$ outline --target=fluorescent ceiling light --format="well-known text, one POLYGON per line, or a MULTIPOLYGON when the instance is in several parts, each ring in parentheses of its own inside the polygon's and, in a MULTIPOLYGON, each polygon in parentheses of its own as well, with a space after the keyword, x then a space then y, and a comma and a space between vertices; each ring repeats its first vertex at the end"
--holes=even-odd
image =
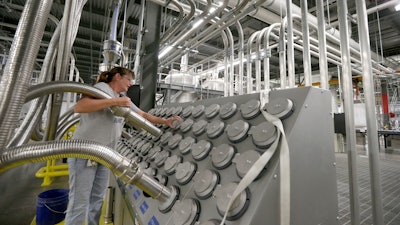
POLYGON ((400 11, 400 4, 397 4, 395 7, 396 12, 397 11, 400 11))

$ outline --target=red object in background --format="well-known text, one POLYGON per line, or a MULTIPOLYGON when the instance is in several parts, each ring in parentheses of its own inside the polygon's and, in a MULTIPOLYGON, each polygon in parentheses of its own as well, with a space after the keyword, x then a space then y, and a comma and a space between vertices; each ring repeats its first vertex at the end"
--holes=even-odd
POLYGON ((383 92, 381 96, 382 100, 383 114, 388 114, 389 112, 388 107, 389 109, 388 100, 388 95, 384 93, 383 92))
POLYGON ((389 116, 390 118, 394 118, 395 117, 395 113, 391 112, 390 111, 389 116))

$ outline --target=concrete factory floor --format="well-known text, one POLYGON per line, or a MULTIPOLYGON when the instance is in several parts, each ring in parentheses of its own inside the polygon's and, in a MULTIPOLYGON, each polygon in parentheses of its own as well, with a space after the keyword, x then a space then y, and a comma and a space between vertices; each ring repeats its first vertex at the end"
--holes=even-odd
MULTIPOLYGON (((14 168, 0 175, 0 191, 1 195, 0 206, 0 225, 30 225, 35 215, 37 195, 46 190, 56 188, 67 188, 68 184, 68 177, 61 177, 55 178, 52 186, 40 187, 43 180, 35 177, 35 172, 46 164, 44 163, 36 163, 32 164, 28 164, 14 168)), ((385 150, 380 150, 380 162, 383 208, 385 225, 396 225, 400 224, 400 140, 396 140, 397 136, 392 139, 392 147, 385 150)), ((369 163, 365 148, 360 142, 361 137, 358 137, 357 147, 358 155, 357 159, 359 179, 359 191, 361 222, 362 225, 372 225, 371 201, 369 171, 369 163)), ((340 225, 351 225, 349 207, 349 195, 347 154, 343 153, 336 153, 337 173, 338 197, 339 208, 338 217, 340 225)))

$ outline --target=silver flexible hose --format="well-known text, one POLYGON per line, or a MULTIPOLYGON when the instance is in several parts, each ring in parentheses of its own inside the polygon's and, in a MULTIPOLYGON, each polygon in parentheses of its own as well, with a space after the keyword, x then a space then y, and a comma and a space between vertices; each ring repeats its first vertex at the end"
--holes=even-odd
MULTIPOLYGON (((43 95, 47 95, 51 93, 62 92, 77 92, 81 93, 98 98, 102 98, 107 99, 112 98, 108 94, 90 85, 75 82, 63 81, 54 81, 36 85, 29 88, 28 94, 25 100, 27 102, 43 95)), ((130 109, 125 107, 111 107, 115 115, 123 117, 127 119, 128 124, 137 128, 141 128, 145 130, 153 135, 157 137, 161 136, 162 131, 156 127, 150 122, 145 119, 130 109)))
POLYGON ((5 149, 0 157, 0 173, 12 168, 28 163, 31 163, 64 158, 85 158, 93 160, 100 163, 108 168, 120 179, 126 183, 133 184, 146 191, 150 196, 163 202, 167 200, 171 195, 170 189, 160 184, 153 178, 144 173, 135 162, 124 157, 111 148, 92 141, 82 140, 69 140, 65 141, 42 142, 18 147, 13 147, 5 149))

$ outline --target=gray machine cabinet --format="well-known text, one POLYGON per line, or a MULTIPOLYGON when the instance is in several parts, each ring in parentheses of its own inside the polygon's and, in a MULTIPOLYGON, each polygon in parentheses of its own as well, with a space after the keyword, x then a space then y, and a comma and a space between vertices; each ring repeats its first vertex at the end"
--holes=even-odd
MULTIPOLYGON (((176 112, 184 119, 175 129, 159 126, 165 131, 161 138, 155 139, 145 132, 137 133, 131 140, 121 140, 118 150, 121 154, 136 160, 148 174, 152 174, 161 182, 166 182, 166 187, 175 186, 179 191, 179 198, 170 210, 160 211, 160 203, 150 197, 143 191, 132 185, 120 184, 120 190, 124 197, 115 201, 126 201, 125 209, 135 217, 139 224, 148 225, 218 224, 223 217, 224 207, 235 187, 258 157, 266 151, 276 136, 276 128, 269 125, 260 110, 259 94, 244 95, 212 99, 189 103, 173 104, 150 110, 153 115, 160 116, 176 112), (140 148, 135 147, 139 142, 140 148)), ((329 91, 311 87, 294 88, 269 92, 269 101, 277 104, 265 108, 268 112, 281 116, 290 151, 290 220, 292 225, 331 225, 338 224, 337 217, 338 208, 334 148, 334 130, 331 109, 331 95, 329 91)), ((230 212, 226 225, 278 225, 280 221, 280 199, 279 144, 278 149, 256 180, 251 183, 230 212)), ((123 221, 116 217, 115 221, 123 221)))

